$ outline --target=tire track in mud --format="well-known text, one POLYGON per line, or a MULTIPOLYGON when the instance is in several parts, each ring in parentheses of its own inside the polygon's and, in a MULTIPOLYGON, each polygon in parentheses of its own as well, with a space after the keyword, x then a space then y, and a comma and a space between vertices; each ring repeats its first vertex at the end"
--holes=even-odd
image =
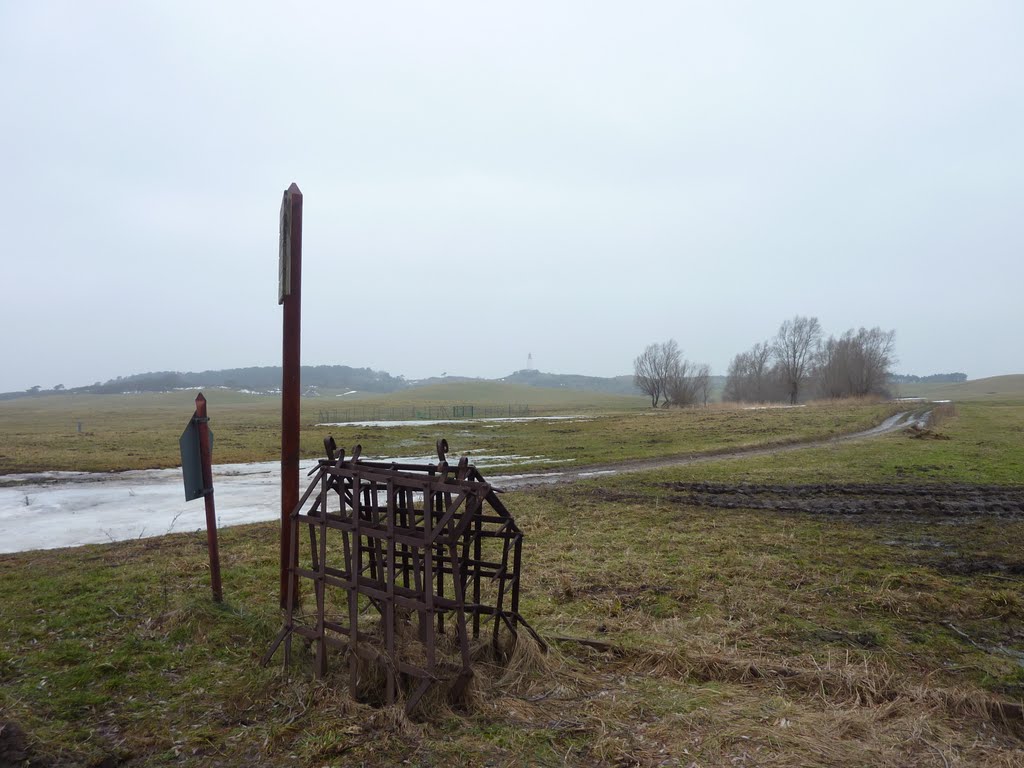
POLYGON ((709 462, 779 454, 809 448, 831 446, 855 440, 879 436, 910 427, 925 428, 929 422, 931 410, 901 412, 885 419, 881 424, 866 430, 822 439, 743 449, 634 460, 546 472, 490 477, 491 484, 502 491, 525 490, 570 483, 595 477, 607 476, 700 464, 709 462))
POLYGON ((976 515, 1003 517, 1018 517, 1024 514, 1024 487, 959 484, 940 485, 936 484, 923 485, 857 484, 771 485, 765 484, 683 483, 657 483, 657 486, 676 492, 665 501, 698 506, 731 509, 751 509, 851 516, 881 515, 890 518, 895 515, 966 517, 976 515))

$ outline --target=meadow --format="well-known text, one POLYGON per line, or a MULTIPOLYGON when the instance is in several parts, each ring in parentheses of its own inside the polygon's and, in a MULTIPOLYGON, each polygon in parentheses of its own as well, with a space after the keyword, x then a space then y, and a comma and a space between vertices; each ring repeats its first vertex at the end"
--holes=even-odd
MULTIPOLYGON (((289 670, 257 665, 281 621, 276 605, 276 530, 271 524, 241 526, 221 531, 225 605, 209 602, 204 537, 186 533, 107 545, 0 556, 0 720, 15 720, 25 732, 33 765, 351 765, 1008 766, 1024 764, 1024 558, 1024 524, 1019 510, 958 516, 927 503, 900 513, 833 514, 705 505, 679 489, 709 485, 773 484, 777 489, 847 483, 951 489, 997 485, 1012 495, 1024 492, 1024 395, 992 386, 947 407, 925 437, 900 432, 861 441, 735 458, 503 495, 526 536, 522 612, 552 646, 545 656, 524 641, 505 667, 481 663, 474 696, 458 706, 439 702, 412 717, 349 700, 343 669, 314 682, 304 652, 289 670)), ((535 405, 590 417, 574 422, 524 422, 495 429, 355 428, 334 434, 340 445, 361 441, 365 451, 414 453, 444 433, 452 444, 587 463, 805 441, 874 425, 898 406, 882 403, 822 404, 783 410, 704 409, 652 413, 637 403, 566 401, 535 405)), ((97 442, 63 455, 70 468, 116 469, 129 444, 152 465, 172 461, 191 395, 183 392, 132 412, 123 402, 90 402, 97 442), (157 435, 174 439, 174 452, 155 444, 157 435)), ((273 459, 275 404, 217 403, 210 394, 217 452, 273 459), (235 425, 250 427, 236 446, 235 425)), ((31 467, 51 447, 46 427, 73 417, 0 404, 5 470, 31 467)), ((304 445, 315 457, 323 431, 308 420, 316 406, 304 403, 304 445)))
MULTIPOLYGON (((812 407, 774 411, 731 408, 651 411, 645 398, 534 388, 521 385, 460 383, 406 393, 360 398, 360 405, 400 408, 461 404, 490 405, 525 404, 533 415, 580 415, 580 421, 526 421, 494 422, 471 420, 453 423, 399 426, 316 426, 321 411, 337 406, 331 397, 302 398, 300 445, 304 459, 322 456, 324 437, 331 434, 342 448, 362 444, 365 457, 432 455, 437 438, 445 436, 455 453, 536 456, 579 465, 817 439, 867 428, 899 408, 886 402, 822 403, 812 407)), ((180 463, 178 439, 193 411, 195 391, 164 394, 49 396, 0 401, 0 474, 54 470, 105 471, 174 467, 180 463)), ((215 390, 205 393, 215 439, 214 462, 225 463, 272 460, 280 456, 280 399, 215 390)))

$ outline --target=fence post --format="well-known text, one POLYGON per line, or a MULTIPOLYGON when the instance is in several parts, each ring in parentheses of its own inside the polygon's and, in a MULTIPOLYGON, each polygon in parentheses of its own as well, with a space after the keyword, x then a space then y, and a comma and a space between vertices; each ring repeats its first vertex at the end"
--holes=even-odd
MULTIPOLYGON (((288 609, 288 573, 298 554, 291 551, 291 513, 298 504, 299 494, 299 480, 300 368, 301 314, 301 263, 303 195, 294 182, 283 194, 280 223, 280 266, 279 304, 283 304, 282 393, 281 479, 280 606, 288 609)), ((298 580, 296 575, 292 595, 298 600, 298 580)))
POLYGON ((215 602, 222 602, 222 591, 219 556, 218 539, 215 510, 212 474, 212 462, 207 409, 207 401, 200 392, 195 399, 195 417, 199 441, 199 451, 201 459, 207 534, 208 552, 210 564, 212 594, 215 602))

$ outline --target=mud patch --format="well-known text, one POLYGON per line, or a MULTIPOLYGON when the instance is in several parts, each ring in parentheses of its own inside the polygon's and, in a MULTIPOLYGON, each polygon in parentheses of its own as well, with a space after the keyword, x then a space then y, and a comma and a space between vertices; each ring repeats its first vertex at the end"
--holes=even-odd
POLYGON ((847 516, 888 516, 901 515, 935 517, 961 517, 981 515, 1012 518, 1024 517, 1024 488, 984 485, 951 484, 905 485, 859 484, 777 485, 702 483, 659 483, 661 487, 677 493, 664 501, 697 506, 730 509, 749 509, 847 516))
POLYGON ((908 436, 913 439, 932 440, 950 440, 949 436, 943 433, 938 432, 932 429, 919 427, 915 424, 907 428, 906 432, 908 436))
POLYGON ((18 766, 24 764, 28 759, 29 755, 26 734, 17 722, 13 721, 0 722, 0 766, 18 766))
POLYGON ((1019 561, 1007 562, 985 558, 976 559, 956 557, 943 560, 925 560, 924 563, 946 574, 968 576, 990 574, 1012 576, 1024 575, 1024 562, 1019 561))
POLYGON ((621 585, 597 584, 576 585, 566 580, 555 588, 555 599, 561 601, 587 600, 601 605, 604 612, 611 617, 617 616, 622 611, 640 611, 650 615, 663 618, 675 614, 680 605, 689 597, 677 587, 653 584, 621 585))

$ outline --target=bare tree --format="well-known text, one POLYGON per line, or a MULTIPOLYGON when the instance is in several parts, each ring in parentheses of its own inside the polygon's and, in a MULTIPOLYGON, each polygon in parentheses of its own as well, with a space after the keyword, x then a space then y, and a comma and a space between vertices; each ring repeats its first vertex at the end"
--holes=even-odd
POLYGON ((788 390, 790 403, 795 405, 800 393, 800 389, 808 375, 821 341, 822 332, 817 318, 796 316, 791 320, 786 320, 781 326, 772 346, 773 353, 788 390))
POLYGON ((822 345, 818 365, 822 394, 835 398, 886 393, 890 371, 893 361, 894 331, 884 331, 877 327, 872 329, 861 328, 856 333, 851 329, 838 338, 831 337, 822 345))
POLYGON ((667 380, 666 395, 666 406, 689 407, 702 402, 706 407, 710 389, 710 367, 706 364, 699 364, 693 363, 680 356, 676 366, 667 380))
POLYGON ((878 327, 868 330, 861 328, 858 333, 863 355, 863 368, 860 384, 863 394, 884 393, 887 389, 891 372, 891 368, 896 361, 894 350, 895 330, 884 331, 878 327))
POLYGON ((666 379, 666 389, 665 408, 670 406, 685 407, 691 405, 696 401, 696 391, 694 379, 692 375, 692 364, 680 357, 666 379))
POLYGON ((652 407, 657 407, 663 392, 663 381, 659 373, 660 344, 654 343, 646 347, 643 353, 634 359, 634 385, 650 397, 652 407))
POLYGON ((677 373, 680 361, 680 352, 678 344, 673 338, 665 342, 648 345, 642 354, 634 359, 634 384, 651 397, 652 407, 657 407, 663 398, 665 408, 669 405, 668 389, 670 381, 677 373))
POLYGON ((737 354, 732 360, 728 369, 723 399, 729 401, 765 402, 779 397, 778 374, 771 365, 773 346, 767 342, 758 342, 749 351, 737 354))
POLYGON ((694 377, 696 384, 696 390, 700 397, 705 408, 707 407, 710 394, 711 384, 711 374, 709 365, 703 364, 697 367, 694 377))
POLYGON ((664 397, 663 407, 669 407, 671 403, 670 390, 681 374, 681 369, 684 374, 688 363, 682 359, 680 347, 674 339, 670 339, 660 345, 659 372, 662 383, 662 390, 664 397))
POLYGON ((756 343, 749 352, 750 360, 750 373, 753 392, 753 401, 758 402, 764 402, 768 397, 770 387, 772 348, 768 341, 756 343))
POLYGON ((665 342, 648 345, 642 354, 634 359, 634 384, 651 398, 652 407, 689 406, 698 401, 698 394, 703 392, 705 400, 710 384, 710 368, 706 365, 698 366, 684 359, 678 344, 673 338, 665 342))
POLYGON ((750 360, 749 353, 743 352, 735 355, 728 366, 725 385, 723 391, 723 400, 738 402, 746 400, 749 388, 750 372, 750 360))

